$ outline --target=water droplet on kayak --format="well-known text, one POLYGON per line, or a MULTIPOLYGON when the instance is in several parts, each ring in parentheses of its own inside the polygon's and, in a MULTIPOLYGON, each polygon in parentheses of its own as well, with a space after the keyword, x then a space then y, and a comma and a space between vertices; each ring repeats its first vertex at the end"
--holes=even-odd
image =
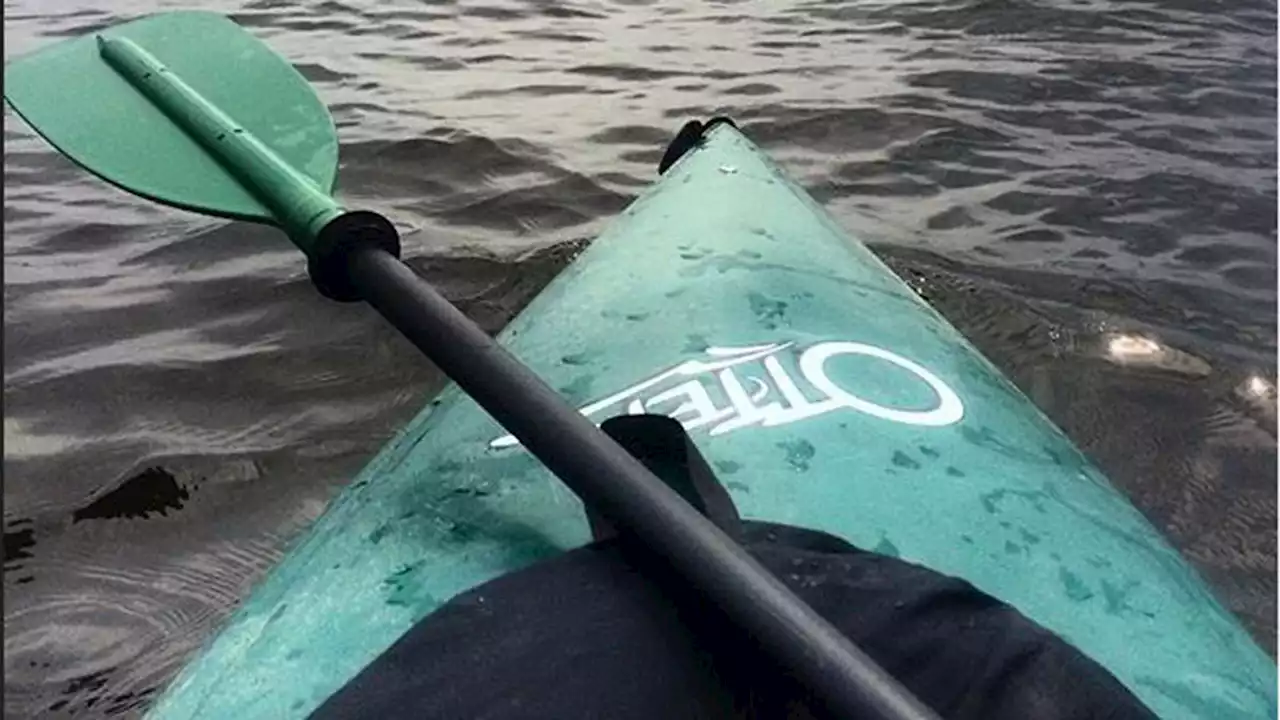
POLYGON ((921 465, 907 454, 899 450, 893 454, 891 461, 895 466, 912 469, 920 469, 921 465))

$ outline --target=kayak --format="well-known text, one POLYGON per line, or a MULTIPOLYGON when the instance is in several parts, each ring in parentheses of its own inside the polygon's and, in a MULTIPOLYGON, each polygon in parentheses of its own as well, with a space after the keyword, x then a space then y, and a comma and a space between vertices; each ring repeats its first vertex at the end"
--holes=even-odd
POLYGON ((400 240, 389 220, 369 211, 344 209, 332 196, 339 142, 331 115, 294 67, 230 19, 216 13, 181 11, 140 18, 12 60, 5 69, 5 99, 53 148, 108 182, 146 199, 205 214, 275 225, 305 254, 316 289, 333 300, 368 302, 455 381, 391 440, 293 547, 151 707, 149 718, 300 718, 310 714, 422 619, 468 589, 588 543, 600 518, 654 549, 675 573, 648 578, 695 589, 818 698, 857 716, 928 718, 932 714, 713 524, 674 485, 711 474, 743 518, 804 527, 967 581, 1076 645, 1163 718, 1275 718, 1276 667, 1183 559, 1054 425, 934 310, 836 222, 729 121, 687 124, 662 159, 661 177, 499 335, 499 346, 400 262, 400 240), (699 469, 685 478, 660 478, 592 425, 642 413, 693 440, 699 469))
MULTIPOLYGON (((1076 645, 1164 718, 1274 718, 1277 668, 1181 557, 1083 454, 1023 394, 870 251, 850 236, 731 123, 717 123, 499 334, 499 341, 596 422, 619 414, 661 413, 682 422, 744 516, 827 531, 861 546, 967 580, 1076 645)), ((462 391, 450 386, 434 399, 384 447, 255 589, 216 637, 183 670, 151 708, 150 718, 297 718, 306 716, 425 616, 468 588, 589 542, 590 531, 582 503, 462 391)))

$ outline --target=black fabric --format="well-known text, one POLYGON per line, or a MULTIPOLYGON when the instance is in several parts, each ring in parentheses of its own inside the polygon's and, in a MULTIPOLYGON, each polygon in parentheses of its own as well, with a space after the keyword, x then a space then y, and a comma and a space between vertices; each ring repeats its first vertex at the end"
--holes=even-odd
MULTIPOLYGON (((738 543, 742 541, 741 518, 727 490, 720 482, 680 422, 668 416, 647 413, 614 416, 601 423, 601 429, 692 506, 738 543)), ((585 508, 594 541, 610 540, 620 535, 603 513, 589 505, 585 508)))
MULTIPOLYGON (((637 568, 636 554, 610 541, 587 546, 466 592, 426 618, 318 710, 312 718, 432 718, 505 720, 511 718, 644 720, 698 718, 800 718, 825 717, 782 672, 769 666, 749 640, 692 597, 665 592, 637 568)), ((859 550, 830 535, 782 526, 745 522, 746 543, 751 553, 944 718, 986 720, 1148 719, 1156 717, 1107 672, 1071 646, 965 582, 894 559, 859 550)))

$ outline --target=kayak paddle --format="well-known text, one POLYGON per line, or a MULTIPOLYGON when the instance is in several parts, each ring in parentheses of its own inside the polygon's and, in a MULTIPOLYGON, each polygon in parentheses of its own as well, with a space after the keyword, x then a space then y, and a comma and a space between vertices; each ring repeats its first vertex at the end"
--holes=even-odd
POLYGON ((794 594, 740 546, 562 398, 399 260, 400 242, 393 224, 374 212, 345 210, 330 196, 337 169, 338 143, 332 117, 303 77, 270 48, 221 14, 177 12, 150 16, 53 46, 10 62, 5 70, 5 99, 45 140, 82 167, 124 190, 158 202, 206 214, 279 226, 306 255, 311 278, 322 294, 335 300, 368 302, 593 509, 642 542, 755 640, 834 714, 840 717, 924 720, 938 716, 794 594))

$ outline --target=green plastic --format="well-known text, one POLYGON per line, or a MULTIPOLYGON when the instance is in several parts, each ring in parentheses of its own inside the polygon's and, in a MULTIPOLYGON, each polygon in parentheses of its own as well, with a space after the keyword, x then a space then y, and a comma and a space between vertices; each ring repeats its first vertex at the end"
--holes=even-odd
POLYGON ((270 48, 223 15, 204 12, 177 12, 147 17, 33 53, 6 65, 5 99, 44 138, 83 167, 126 190, 163 203, 208 214, 280 225, 305 252, 320 229, 343 211, 329 196, 336 176, 338 144, 332 117, 303 77, 270 48))
MULTIPOLYGON (((1108 668, 1162 717, 1228 720, 1274 717, 1276 668, 1177 553, 1050 422, 960 335, 737 132, 723 125, 640 199, 500 335, 501 341, 593 418, 643 410, 672 414, 684 422, 746 516, 820 528, 867 547, 967 579, 1067 638, 1108 668)), ((456 388, 447 390, 385 448, 259 586, 216 639, 187 667, 156 704, 152 718, 302 718, 421 618, 462 590, 587 541, 588 530, 579 501, 456 388)))

